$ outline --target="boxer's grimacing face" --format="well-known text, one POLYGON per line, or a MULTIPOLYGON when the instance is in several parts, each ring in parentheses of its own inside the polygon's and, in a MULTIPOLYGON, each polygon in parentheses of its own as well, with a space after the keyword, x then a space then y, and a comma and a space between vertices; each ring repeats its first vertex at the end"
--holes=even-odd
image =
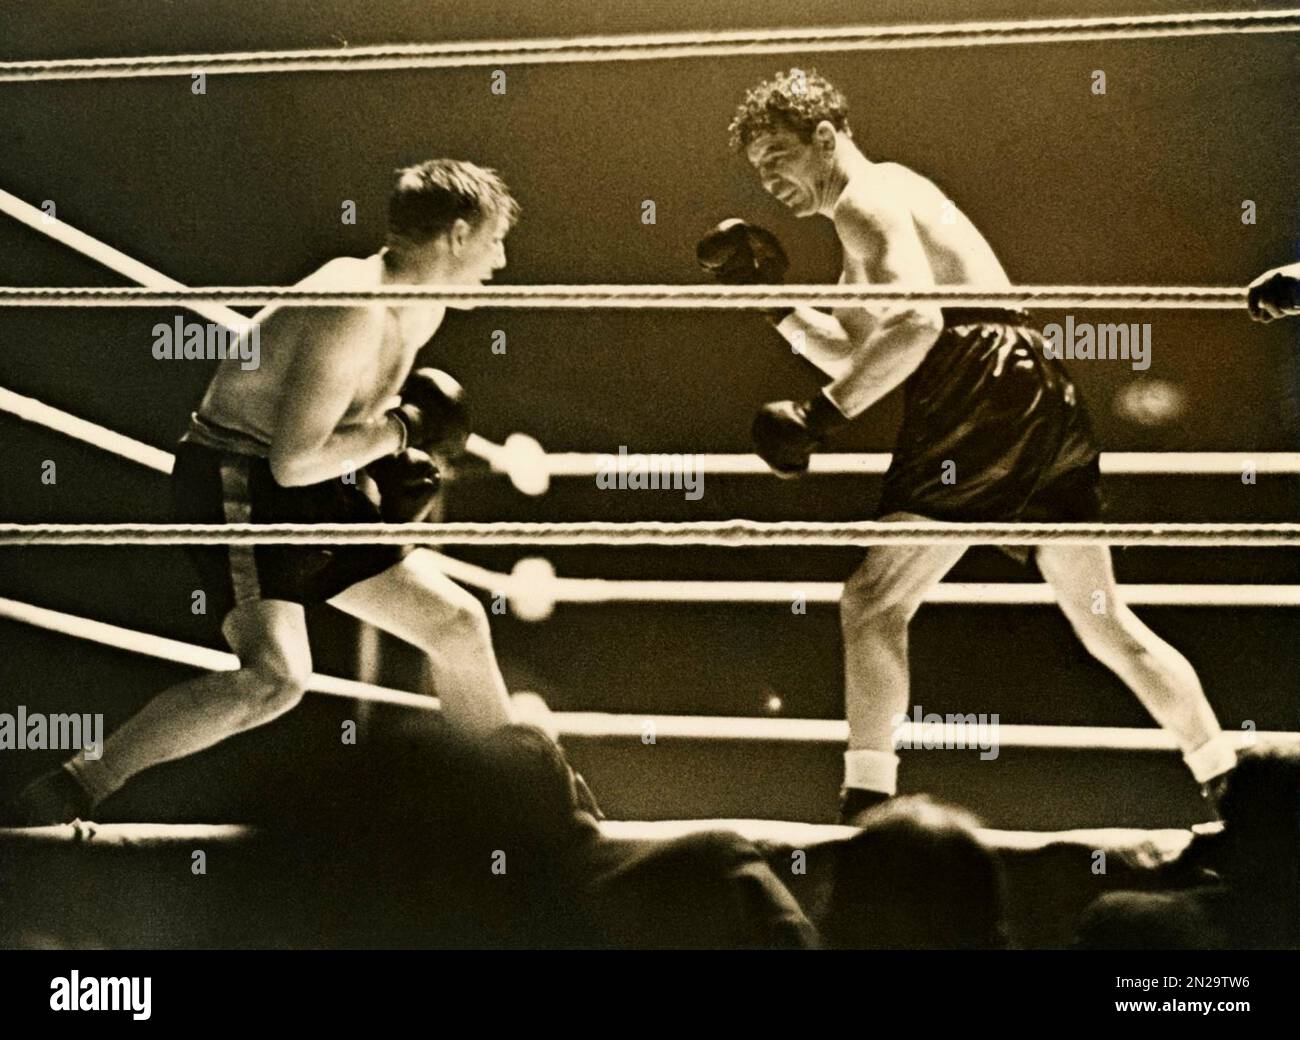
POLYGON ((821 203, 821 188, 826 182, 832 167, 834 155, 834 130, 828 122, 822 122, 806 142, 795 130, 782 129, 761 133, 752 139, 746 149, 746 157, 758 175, 764 189, 798 217, 816 215, 821 203))

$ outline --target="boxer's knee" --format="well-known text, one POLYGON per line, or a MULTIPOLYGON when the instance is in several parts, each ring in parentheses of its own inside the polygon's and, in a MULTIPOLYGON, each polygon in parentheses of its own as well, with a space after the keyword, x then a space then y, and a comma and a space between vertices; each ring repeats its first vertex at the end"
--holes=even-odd
POLYGON ((1126 606, 1118 605, 1102 613, 1084 608, 1066 611, 1070 623, 1080 641, 1089 654, 1103 663, 1113 665, 1119 662, 1137 662, 1151 653, 1144 637, 1145 627, 1126 606))
POLYGON ((238 702, 233 712, 245 728, 271 719, 295 707, 302 698, 310 679, 312 660, 302 607, 285 601, 260 600, 235 607, 223 622, 223 632, 240 660, 240 668, 233 674, 228 696, 238 702))
POLYGON ((847 593, 840 600, 840 621, 843 632, 847 634, 864 630, 879 632, 905 631, 915 613, 915 607, 903 602, 873 599, 868 595, 851 595, 847 593))
POLYGON ((296 672, 290 673, 273 672, 261 676, 261 703, 265 712, 273 717, 294 708, 302 699, 307 687, 307 676, 296 672))
POLYGON ((431 593, 436 601, 428 609, 421 611, 412 639, 421 650, 433 657, 474 651, 491 645, 490 623, 485 609, 475 596, 457 585, 431 593))
POLYGON ((438 638, 442 641, 458 645, 488 645, 491 639, 489 619, 483 606, 474 595, 459 589, 460 594, 451 598, 446 604, 438 625, 438 638))
POLYGON ((884 575, 876 573, 864 567, 854 574, 844 586, 839 605, 841 628, 846 636, 864 631, 885 634, 905 632, 920 605, 919 598, 902 594, 896 583, 890 582, 884 575))
POLYGON ((268 721, 290 710, 300 702, 306 690, 310 674, 310 666, 300 662, 279 659, 254 662, 239 670, 245 725, 254 725, 268 721))

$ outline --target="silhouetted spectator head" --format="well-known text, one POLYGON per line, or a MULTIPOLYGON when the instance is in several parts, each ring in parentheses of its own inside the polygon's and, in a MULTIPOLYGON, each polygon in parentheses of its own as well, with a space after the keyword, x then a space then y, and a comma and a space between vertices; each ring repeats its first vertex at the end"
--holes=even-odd
POLYGON ((306 942, 332 945, 520 947, 581 944, 584 909, 578 903, 581 839, 599 834, 593 818, 578 811, 573 775, 558 745, 542 731, 530 726, 509 726, 483 736, 443 734, 441 739, 402 740, 365 746, 364 753, 342 756, 328 783, 320 784, 306 806, 274 829, 271 874, 283 880, 282 904, 294 899, 314 900, 310 918, 324 939, 311 935, 306 942))
POLYGON ((834 885, 821 929, 826 945, 841 948, 937 949, 984 949, 1005 947, 1001 872, 994 853, 976 835, 978 820, 965 810, 937 802, 925 796, 908 796, 887 801, 865 815, 860 833, 843 843, 838 850, 834 885))
POLYGON ((539 727, 513 723, 496 731, 484 739, 478 756, 481 773, 480 796, 484 822, 503 836, 516 836, 550 844, 563 844, 589 832, 593 820, 582 811, 574 773, 558 744, 539 727))
POLYGON ((1274 873, 1284 870, 1294 870, 1300 862, 1300 746, 1260 745, 1243 751, 1233 772, 1229 774, 1219 808, 1232 852, 1232 873, 1274 873))

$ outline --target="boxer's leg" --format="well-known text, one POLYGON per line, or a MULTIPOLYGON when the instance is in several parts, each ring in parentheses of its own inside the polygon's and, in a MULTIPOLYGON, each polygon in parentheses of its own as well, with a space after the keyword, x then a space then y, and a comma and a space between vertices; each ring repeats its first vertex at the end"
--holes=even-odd
POLYGON ((81 784, 93 804, 104 799, 144 769, 206 749, 228 737, 269 721, 293 707, 301 698, 312 669, 303 609, 299 604, 275 600, 249 601, 234 608, 223 621, 223 633, 242 665, 237 670, 206 674, 167 688, 123 724, 106 741, 100 757, 91 759, 83 750, 65 766, 81 784))
POLYGON ((60 767, 35 779, 2 809, 8 825, 31 826, 61 823, 86 814, 139 773, 151 767, 201 751, 230 736, 271 720, 299 702, 312 669, 302 606, 286 601, 263 600, 243 602, 226 616, 222 631, 241 662, 239 669, 206 674, 165 689, 112 733, 102 748, 85 749, 60 767))
MULTIPOLYGON (((892 795, 895 791, 897 762, 892 740, 896 716, 906 712, 909 704, 908 635, 909 623, 929 591, 961 558, 965 546, 944 544, 923 546, 874 546, 845 585, 840 607, 845 659, 845 703, 850 732, 845 775, 845 788, 858 788, 892 795)), ((889 521, 919 521, 927 518, 905 513, 894 513, 882 519, 889 521)))
POLYGON ((1235 762, 1235 754, 1220 728, 1195 671, 1187 659, 1144 624, 1122 600, 1115 581, 1109 546, 1097 544, 1080 546, 1048 545, 1038 548, 1038 565, 1043 575, 1053 587, 1061 607, 1086 649, 1120 678, 1132 690, 1155 720, 1173 735, 1197 781, 1205 782, 1229 770, 1235 762))
POLYGON ((511 717, 506 687, 495 658, 487 616, 478 599, 443 574, 433 553, 417 548, 396 565, 343 591, 330 600, 332 605, 421 649, 428 658, 432 691, 441 699, 444 718, 453 726, 465 732, 483 732, 510 723, 511 717))

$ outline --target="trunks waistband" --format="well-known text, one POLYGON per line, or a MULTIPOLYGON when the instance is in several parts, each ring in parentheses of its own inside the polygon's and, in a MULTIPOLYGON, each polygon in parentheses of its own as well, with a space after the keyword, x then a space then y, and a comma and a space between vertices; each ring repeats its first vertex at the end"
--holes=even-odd
POLYGON ((217 424, 203 418, 197 413, 192 413, 188 429, 181 438, 181 443, 190 443, 227 453, 260 458, 269 457, 269 445, 252 435, 217 424))
POLYGON ((992 307, 943 307, 942 311, 945 329, 959 326, 975 324, 1001 324, 1017 326, 1027 326, 1030 322, 1030 315, 1026 310, 992 307))

